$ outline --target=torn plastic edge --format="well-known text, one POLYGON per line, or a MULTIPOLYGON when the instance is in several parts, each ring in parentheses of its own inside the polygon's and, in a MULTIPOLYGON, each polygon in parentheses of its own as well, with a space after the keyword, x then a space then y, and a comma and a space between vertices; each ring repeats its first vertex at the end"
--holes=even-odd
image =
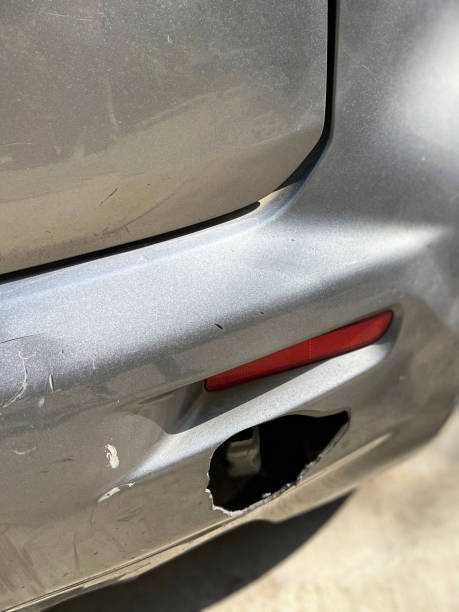
MULTIPOLYGON (((347 422, 343 425, 331 440, 314 460, 306 464, 300 472, 295 480, 284 485, 276 491, 268 494, 260 500, 240 510, 230 511, 223 507, 214 504, 213 495, 208 487, 210 480, 210 465, 212 458, 218 447, 214 449, 209 462, 209 469, 207 472, 207 484, 205 491, 209 496, 213 510, 221 512, 227 517, 236 518, 265 505, 281 496, 286 491, 301 484, 305 479, 307 473, 320 462, 324 455, 328 454, 341 440, 349 429, 351 418, 351 411, 349 407, 342 410, 335 411, 317 416, 318 419, 321 416, 329 416, 341 412, 345 412, 348 418, 347 422)), ((300 414, 298 413, 288 413, 291 414, 300 414)))

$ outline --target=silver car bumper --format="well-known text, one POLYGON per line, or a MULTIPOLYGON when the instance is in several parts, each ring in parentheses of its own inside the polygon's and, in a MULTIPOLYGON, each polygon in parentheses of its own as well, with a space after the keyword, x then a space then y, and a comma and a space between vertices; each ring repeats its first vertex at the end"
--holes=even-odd
POLYGON ((436 71, 432 71, 428 52, 447 21, 459 23, 457 7, 445 1, 433 20, 427 8, 392 4, 369 9, 366 3, 341 3, 334 122, 327 149, 312 171, 262 201, 259 207, 232 220, 166 240, 48 270, 5 279, 0 288, 0 314, 2 375, 0 383, 0 470, 2 482, 0 579, 3 583, 1 609, 40 606, 98 584, 129 578, 233 526, 255 519, 283 520, 345 493, 370 474, 418 446, 437 431, 452 409, 458 385, 458 173, 459 136, 437 125, 440 140, 427 132, 438 118, 438 108, 428 96, 451 67, 451 56, 438 52, 436 71), (209 465, 214 450, 233 434, 290 413, 321 416, 343 411, 350 415, 347 431, 294 486, 252 509, 231 514, 215 507, 207 490, 209 465), (330 360, 215 393, 206 392, 202 383, 207 377, 383 310, 392 310, 395 316, 388 332, 377 343, 330 360), (398 29, 387 25, 403 18, 405 54, 392 52, 398 29), (428 88, 420 98, 419 82, 428 88), (419 38, 421 26, 430 34, 419 38))

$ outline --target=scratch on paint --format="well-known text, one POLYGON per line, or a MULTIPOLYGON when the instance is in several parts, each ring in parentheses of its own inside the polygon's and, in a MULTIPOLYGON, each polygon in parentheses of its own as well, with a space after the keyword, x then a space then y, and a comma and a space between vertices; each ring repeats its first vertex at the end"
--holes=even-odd
POLYGON ((103 204, 110 198, 118 191, 119 187, 116 187, 113 191, 100 202, 99 206, 103 204))
POLYGON ((75 568, 80 571, 80 560, 78 552, 77 543, 77 536, 76 532, 74 532, 73 539, 73 546, 74 560, 75 568))
POLYGON ((22 382, 20 387, 16 394, 14 395, 8 400, 0 406, 3 409, 9 406, 14 403, 18 400, 22 398, 27 388, 28 382, 28 371, 25 362, 28 359, 33 356, 25 357, 19 352, 18 354, 22 362, 23 371, 24 373, 22 382))
POLYGON ((66 18, 76 21, 83 21, 87 22, 94 21, 94 19, 93 18, 85 17, 78 17, 66 14, 62 14, 57 12, 47 11, 44 14, 55 17, 66 18))

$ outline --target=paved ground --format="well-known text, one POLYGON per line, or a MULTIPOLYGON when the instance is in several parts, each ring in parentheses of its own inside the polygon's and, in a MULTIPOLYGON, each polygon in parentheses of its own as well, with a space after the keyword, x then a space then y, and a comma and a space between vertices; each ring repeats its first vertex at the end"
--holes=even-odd
POLYGON ((406 612, 459 611, 459 413, 456 413, 441 433, 431 444, 404 463, 366 483, 360 490, 345 501, 279 525, 255 524, 234 531, 155 570, 133 582, 96 592, 59 606, 54 612, 147 612, 182 612, 208 610, 213 612, 268 611, 337 611, 406 612))

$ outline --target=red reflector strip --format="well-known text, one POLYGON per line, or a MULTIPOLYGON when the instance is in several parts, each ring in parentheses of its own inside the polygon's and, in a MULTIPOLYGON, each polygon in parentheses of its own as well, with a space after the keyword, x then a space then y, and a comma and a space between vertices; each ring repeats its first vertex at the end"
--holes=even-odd
POLYGON ((310 364, 355 350, 371 344, 380 338, 386 331, 392 319, 392 312, 388 311, 367 318, 309 340, 300 343, 208 378, 205 383, 206 391, 217 391, 246 382, 310 364))

